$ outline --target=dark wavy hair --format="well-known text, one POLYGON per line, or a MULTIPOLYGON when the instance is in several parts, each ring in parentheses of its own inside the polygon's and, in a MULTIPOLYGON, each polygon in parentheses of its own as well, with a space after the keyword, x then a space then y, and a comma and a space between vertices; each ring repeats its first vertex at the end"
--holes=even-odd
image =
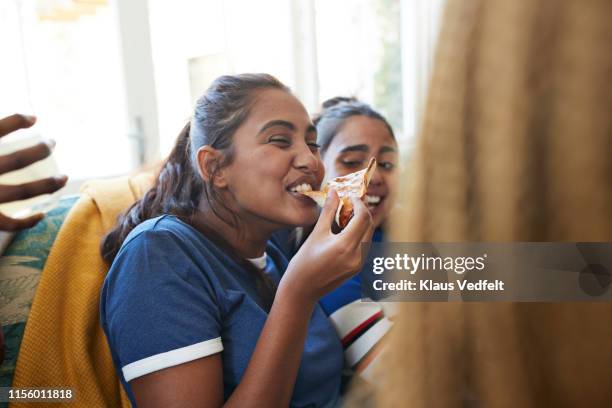
MULTIPOLYGON (((253 104, 256 91, 267 89, 277 89, 290 92, 288 88, 273 76, 266 74, 243 74, 232 76, 221 76, 214 81, 205 93, 197 102, 192 120, 182 129, 170 154, 163 164, 154 184, 146 193, 119 217, 117 225, 104 237, 101 247, 101 254, 105 261, 112 263, 125 239, 132 230, 143 221, 165 214, 175 215, 187 223, 197 210, 202 199, 206 200, 212 211, 225 222, 234 227, 238 228, 238 219, 219 197, 219 193, 214 186, 214 177, 218 169, 231 163, 234 157, 233 144, 233 135, 247 117, 253 104), (209 145, 223 153, 221 161, 211 164, 212 168, 208 169, 211 179, 206 183, 199 175, 196 154, 199 148, 205 145, 209 145)), ((234 255, 232 248, 221 238, 212 231, 207 231, 206 236, 234 255)), ((259 282, 269 289, 270 283, 266 275, 245 261, 245 268, 256 270, 259 282)))
POLYGON ((336 96, 323 102, 321 112, 314 116, 313 121, 317 129, 317 143, 321 146, 320 151, 323 157, 333 139, 347 119, 354 116, 365 116, 383 122, 389 131, 390 135, 395 139, 395 136, 392 128, 384 116, 367 104, 358 100, 357 98, 353 97, 336 96))

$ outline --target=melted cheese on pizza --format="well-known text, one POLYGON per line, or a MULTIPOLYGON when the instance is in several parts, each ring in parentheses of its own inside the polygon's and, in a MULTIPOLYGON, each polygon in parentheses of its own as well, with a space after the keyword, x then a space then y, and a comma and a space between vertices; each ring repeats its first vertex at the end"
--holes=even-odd
POLYGON ((301 193, 310 197, 317 202, 320 206, 324 205, 325 198, 330 188, 335 189, 340 199, 339 205, 336 215, 336 222, 342 229, 346 226, 353 214, 353 207, 349 197, 357 197, 362 198, 365 194, 370 181, 376 166, 376 162, 375 158, 371 158, 367 167, 359 171, 343 176, 337 177, 332 180, 328 181, 321 191, 309 191, 301 193))

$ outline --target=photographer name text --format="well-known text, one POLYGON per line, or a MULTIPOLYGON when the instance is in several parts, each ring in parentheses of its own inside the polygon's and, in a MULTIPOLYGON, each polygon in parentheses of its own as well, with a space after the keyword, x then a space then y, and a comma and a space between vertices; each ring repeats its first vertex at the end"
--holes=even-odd
POLYGON ((404 279, 396 282, 386 282, 379 279, 372 283, 373 289, 377 291, 453 291, 457 289, 461 291, 505 291, 504 287, 505 283, 501 280, 497 279, 493 281, 482 279, 475 281, 469 281, 462 279, 458 279, 454 282, 437 282, 431 279, 421 279, 417 281, 408 280, 404 279))

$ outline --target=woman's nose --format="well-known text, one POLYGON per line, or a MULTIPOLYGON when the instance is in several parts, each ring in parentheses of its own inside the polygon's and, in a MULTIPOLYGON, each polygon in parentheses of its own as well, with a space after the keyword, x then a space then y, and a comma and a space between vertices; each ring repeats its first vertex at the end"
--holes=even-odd
POLYGON ((294 163, 295 167, 301 170, 311 172, 316 172, 320 164, 320 160, 318 159, 317 155, 310 150, 309 146, 305 145, 307 147, 299 149, 294 159, 294 163))
POLYGON ((370 185, 374 186, 378 186, 383 184, 384 182, 384 178, 379 170, 377 168, 376 172, 375 170, 370 181, 370 185))

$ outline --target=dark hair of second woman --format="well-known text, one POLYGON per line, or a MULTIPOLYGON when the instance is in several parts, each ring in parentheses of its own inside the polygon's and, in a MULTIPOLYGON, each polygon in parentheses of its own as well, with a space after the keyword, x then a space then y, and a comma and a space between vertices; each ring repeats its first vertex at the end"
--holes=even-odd
MULTIPOLYGON (((193 118, 182 130, 172 151, 164 163, 153 186, 119 218, 117 226, 107 234, 102 243, 101 252, 105 261, 112 263, 127 236, 138 225, 146 220, 165 214, 175 215, 189 224, 191 216, 197 211, 202 199, 206 200, 207 205, 218 217, 230 225, 237 227, 239 221, 231 211, 218 197, 213 178, 216 170, 210 169, 211 178, 207 183, 198 175, 196 153, 201 146, 208 145, 223 152, 223 160, 212 165, 217 168, 230 164, 233 157, 232 136, 236 130, 247 117, 256 91, 264 89, 278 89, 290 92, 287 87, 271 75, 265 74, 243 74, 232 76, 222 76, 214 81, 203 96, 197 102, 193 118)), ((244 259, 242 265, 256 275, 258 287, 266 303, 271 304, 274 288, 272 283, 266 275, 244 259)), ((232 254, 232 249, 224 240, 212 231, 207 231, 207 237, 232 254)))
POLYGON ((338 96, 322 102, 322 110, 319 114, 315 116, 313 121, 317 129, 317 140, 321 147, 320 150, 322 157, 330 145, 334 137, 348 118, 355 116, 364 116, 381 121, 385 124, 388 129, 391 136, 395 138, 392 128, 388 122, 382 115, 367 104, 360 101, 354 97, 346 97, 338 96))

